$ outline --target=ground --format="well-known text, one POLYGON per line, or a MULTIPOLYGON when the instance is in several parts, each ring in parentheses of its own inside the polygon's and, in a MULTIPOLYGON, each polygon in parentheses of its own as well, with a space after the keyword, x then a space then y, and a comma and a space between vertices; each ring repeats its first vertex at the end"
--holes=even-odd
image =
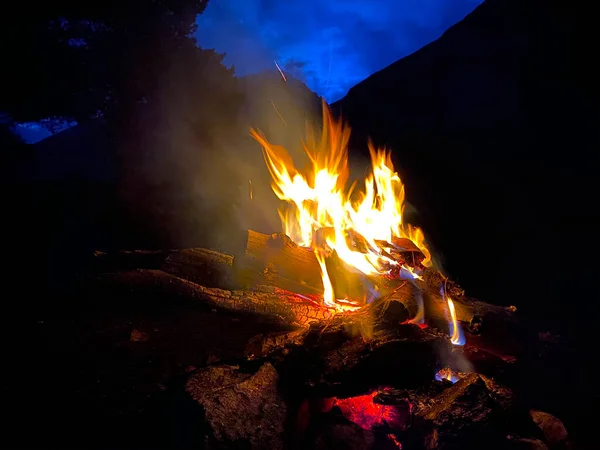
POLYGON ((44 299, 45 305, 30 303, 31 308, 19 308, 4 316, 2 404, 5 410, 2 439, 6 447, 73 447, 86 448, 187 447, 201 444, 201 419, 193 404, 183 394, 184 375, 212 359, 225 360, 242 356, 246 342, 256 334, 277 327, 259 320, 213 311, 200 305, 181 304, 159 292, 131 290, 126 286, 94 281, 71 279, 60 287, 44 288, 34 285, 22 288, 22 299, 44 299))

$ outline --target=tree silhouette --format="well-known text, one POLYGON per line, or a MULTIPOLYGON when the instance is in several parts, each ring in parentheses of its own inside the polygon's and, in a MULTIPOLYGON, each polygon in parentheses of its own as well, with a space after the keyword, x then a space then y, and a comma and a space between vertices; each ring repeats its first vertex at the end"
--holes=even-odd
MULTIPOLYGON (((145 232, 153 240, 169 235, 182 236, 189 221, 187 236, 194 236, 218 222, 233 223, 228 217, 237 186, 226 171, 229 165, 220 148, 238 148, 222 141, 236 135, 238 111, 242 103, 233 69, 222 66, 223 55, 197 47, 194 37, 196 17, 206 8, 207 0, 90 0, 82 3, 59 0, 35 5, 20 2, 0 16, 0 44, 3 66, 0 85, 0 110, 17 122, 44 121, 51 126, 52 120, 75 121, 81 126, 79 133, 102 149, 104 158, 110 160, 115 172, 114 187, 94 187, 109 199, 114 194, 116 206, 98 215, 108 224, 105 229, 122 230, 130 220, 131 235, 137 239, 145 232), (213 212, 197 195, 198 191, 219 193, 221 200, 213 212)), ((62 191, 66 204, 75 205, 69 198, 79 191, 93 192, 89 180, 79 180, 76 188, 70 185, 62 191)), ((75 145, 67 136, 55 145, 66 147, 75 145)), ((84 154, 88 148, 76 148, 84 154)), ((87 200, 83 204, 98 204, 87 200)))
POLYGON ((149 0, 71 2, 60 0, 36 5, 20 4, 10 11, 4 11, 0 20, 1 46, 5 68, 0 85, 0 110, 21 122, 57 117, 82 123, 100 116, 119 128, 136 124, 141 113, 147 115, 147 111, 162 104, 166 95, 173 104, 183 99, 177 98, 188 87, 184 103, 196 102, 213 103, 215 107, 230 106, 222 99, 234 91, 233 72, 221 66, 221 58, 213 52, 198 49, 192 36, 195 29, 195 18, 206 8, 207 0, 149 0))

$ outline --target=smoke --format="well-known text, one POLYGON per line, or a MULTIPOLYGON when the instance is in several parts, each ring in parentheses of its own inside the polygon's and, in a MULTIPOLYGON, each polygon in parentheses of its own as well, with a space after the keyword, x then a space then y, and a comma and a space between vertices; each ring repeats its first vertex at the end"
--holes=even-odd
POLYGON ((251 127, 262 131, 269 140, 285 146, 300 167, 307 162, 301 145, 307 123, 320 124, 320 99, 301 82, 290 77, 285 81, 276 69, 260 74, 233 79, 235 84, 222 84, 223 73, 202 81, 211 87, 204 95, 205 104, 189 104, 184 92, 180 92, 175 78, 167 91, 156 129, 147 137, 132 136, 134 143, 126 152, 128 156, 125 193, 132 212, 148 218, 143 225, 153 236, 157 246, 184 247, 201 246, 232 253, 243 230, 248 228, 265 233, 280 231, 281 225, 277 210, 281 204, 271 189, 271 178, 263 158, 261 146, 249 135, 251 127), (214 108, 221 102, 226 102, 233 92, 242 103, 231 102, 231 108, 214 108))

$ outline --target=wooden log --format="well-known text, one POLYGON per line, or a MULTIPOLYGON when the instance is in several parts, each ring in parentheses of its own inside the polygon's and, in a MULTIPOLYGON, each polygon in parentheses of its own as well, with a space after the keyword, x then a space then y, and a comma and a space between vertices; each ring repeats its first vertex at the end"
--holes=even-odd
MULTIPOLYGON (((233 292, 241 276, 243 288, 262 291, 266 303, 272 304, 266 311, 275 311, 275 297, 299 299, 292 292, 306 295, 314 305, 322 305, 322 289, 320 267, 313 253, 308 249, 299 247, 283 234, 266 235, 249 230, 245 235, 243 249, 233 257, 209 250, 197 248, 169 251, 136 251, 108 253, 97 252, 95 258, 101 271, 130 270, 136 268, 159 269, 207 288, 223 288, 233 292), (277 288, 282 289, 268 301, 267 297, 275 292, 277 288)), ((439 289, 443 287, 452 298, 458 320, 467 333, 468 343, 497 355, 501 358, 513 358, 522 341, 523 327, 520 323, 514 307, 505 307, 492 305, 466 297, 463 290, 436 270, 430 268, 423 270, 422 279, 412 280, 391 279, 380 277, 376 279, 360 278, 335 255, 327 260, 327 267, 336 291, 352 293, 349 298, 357 299, 373 292, 375 284, 379 290, 379 296, 387 300, 380 306, 386 310, 382 320, 397 323, 408 320, 426 323, 447 333, 450 319, 447 302, 439 289)), ((306 324, 323 314, 314 310, 296 323, 306 324)), ((236 306, 243 308, 245 304, 236 302, 236 306)))
POLYGON ((513 393, 508 389, 497 384, 489 378, 473 373, 466 376, 434 398, 430 407, 422 409, 415 414, 413 426, 404 437, 406 443, 409 447, 430 449, 447 448, 479 449, 491 442, 502 442, 503 437, 512 432, 508 426, 513 404, 513 393))
MULTIPOLYGON (((523 348, 522 343, 530 332, 529 328, 519 317, 514 307, 505 307, 493 305, 463 296, 452 298, 455 309, 457 319, 466 339, 466 344, 470 353, 474 350, 484 351, 509 363, 513 362, 522 352, 523 348)), ((406 280, 399 284, 396 280, 392 285, 399 285, 393 291, 390 286, 386 286, 388 293, 383 297, 388 305, 400 302, 405 307, 408 313, 409 320, 428 325, 451 335, 451 316, 448 304, 447 297, 443 295, 438 286, 433 285, 425 279, 421 280, 406 280)))
POLYGON ((94 252, 93 256, 96 271, 104 273, 140 269, 159 269, 205 286, 228 288, 232 288, 232 274, 233 256, 202 248, 191 248, 176 250, 139 250, 106 252, 98 251, 94 252))
POLYGON ((140 268, 153 269, 159 268, 169 253, 167 250, 124 250, 109 252, 97 250, 92 255, 92 263, 96 272, 114 272, 126 270, 132 270, 140 268))
MULTIPOLYGON (((346 293, 352 300, 364 300, 377 286, 380 296, 388 298, 393 306, 396 302, 402 303, 408 312, 409 319, 415 319, 420 322, 423 316, 426 324, 447 332, 450 318, 447 300, 441 292, 442 286, 453 301, 458 321, 466 331, 474 335, 489 334, 487 338, 478 341, 514 341, 514 330, 521 326, 516 313, 516 308, 493 305, 466 297, 462 289, 434 268, 423 269, 422 278, 408 282, 398 278, 391 279, 383 277, 371 278, 358 276, 334 255, 327 260, 327 268, 338 298, 344 298, 346 293)), ((320 268, 315 256, 309 249, 299 247, 283 234, 266 235, 249 230, 245 235, 241 249, 235 254, 233 262, 234 273, 246 288, 262 284, 278 286, 294 292, 322 293, 322 285, 320 268)), ((402 249, 419 261, 422 255, 415 246, 407 242, 400 241, 395 244, 398 249, 402 249)), ((399 309, 396 305, 391 309, 399 309)))
POLYGON ((281 379, 295 385, 299 383, 304 386, 305 394, 342 398, 361 394, 382 385, 393 385, 401 387, 417 386, 430 381, 435 375, 439 351, 449 351, 451 345, 447 335, 432 328, 424 328, 408 323, 391 325, 374 317, 371 310, 361 312, 339 314, 327 321, 312 323, 301 341, 296 337, 291 345, 285 348, 285 354, 278 367, 285 376, 281 379))
POLYGON ((331 318, 335 312, 323 306, 320 299, 292 293, 281 289, 268 286, 264 286, 261 291, 230 290, 206 287, 185 279, 169 274, 161 270, 151 270, 143 269, 134 271, 120 272, 113 275, 115 280, 128 286, 140 289, 147 288, 164 291, 165 295, 177 297, 194 302, 199 301, 212 308, 241 313, 262 315, 291 326, 299 326, 306 327, 312 322, 325 320, 331 318))
MULTIPOLYGON (((246 229, 242 245, 234 254, 233 265, 236 275, 245 282, 245 286, 257 285, 273 285, 301 293, 307 289, 311 292, 322 292, 322 284, 320 267, 313 252, 309 249, 299 247, 288 237, 281 233, 267 235, 246 229), (297 287, 293 290, 288 286, 297 287)), ((469 324, 476 315, 481 317, 491 314, 499 315, 510 319, 514 316, 515 308, 492 305, 465 297, 463 290, 451 280, 446 279, 437 269, 428 268, 423 271, 422 280, 418 280, 418 286, 430 292, 437 303, 445 303, 440 295, 432 295, 443 286, 454 301, 458 320, 469 324)), ((332 278, 336 277, 336 271, 342 279, 349 268, 338 258, 333 258, 327 267, 332 269, 332 278)), ((394 289, 403 280, 392 280, 383 291, 394 289)), ((416 247, 405 244, 411 254, 417 252, 416 247)), ((375 280, 371 279, 371 283, 379 283, 385 280, 375 280)), ((435 309, 441 309, 437 305, 435 309)))
POLYGON ((228 289, 234 288, 232 276, 233 256, 220 253, 212 250, 201 248, 192 248, 173 251, 168 254, 160 268, 162 270, 169 273, 207 287, 218 287, 228 289))
POLYGON ((257 285, 267 285, 276 286, 296 293, 315 294, 322 293, 323 289, 320 266, 313 252, 309 249, 299 247, 289 237, 282 233, 267 235, 250 230, 246 230, 239 249, 234 253, 233 267, 236 280, 243 288, 250 288, 257 285))
MULTIPOLYGON (((383 385, 391 385, 403 387, 418 386, 433 379, 440 356, 451 351, 452 346, 448 335, 430 327, 423 328, 405 321, 389 320, 390 308, 383 297, 357 311, 337 314, 329 319, 312 323, 309 328, 299 332, 281 333, 274 335, 258 336, 248 344, 247 355, 250 359, 267 358, 274 361, 282 375, 282 381, 289 384, 304 395, 342 398, 360 394, 383 385)), ((409 316, 405 308, 396 313, 403 319, 409 316)))

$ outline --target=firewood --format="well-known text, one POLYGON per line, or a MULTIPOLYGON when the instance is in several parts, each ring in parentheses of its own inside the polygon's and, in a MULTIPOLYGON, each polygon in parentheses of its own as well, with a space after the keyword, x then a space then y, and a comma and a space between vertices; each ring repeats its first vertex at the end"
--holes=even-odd
POLYGON ((250 230, 246 230, 239 249, 234 253, 233 268, 237 280, 245 289, 258 285, 272 285, 295 292, 309 294, 322 293, 323 289, 320 266, 314 254, 310 249, 299 247, 289 237, 282 233, 267 235, 250 230))
POLYGON ((305 389, 315 395, 326 397, 346 397, 363 393, 378 386, 392 384, 405 387, 415 386, 433 379, 440 349, 451 346, 447 336, 432 328, 423 329, 413 324, 402 324, 391 327, 380 323, 369 322, 368 318, 355 313, 347 316, 339 315, 328 321, 312 323, 301 344, 292 344, 280 365, 281 372, 287 374, 285 380, 294 385, 301 379, 305 389))
POLYGON ((179 277, 187 279, 201 285, 210 287, 233 288, 232 274, 233 256, 220 253, 212 250, 201 248, 186 249, 171 251, 165 259, 160 269, 166 272, 179 277))
POLYGON ((140 250, 107 252, 95 251, 94 256, 95 268, 97 272, 113 272, 140 269, 159 269, 171 274, 193 281, 204 286, 228 288, 232 287, 232 272, 233 256, 202 248, 191 248, 176 250, 140 250))
MULTIPOLYGON (((322 293, 322 284, 320 267, 313 252, 309 249, 299 247, 288 237, 279 232, 270 236, 247 229, 240 250, 235 253, 233 261, 234 272, 246 288, 255 285, 273 285, 295 292, 322 293)), ((445 291, 453 300, 458 320, 469 326, 472 332, 477 333, 487 318, 494 316, 501 321, 510 321, 514 319, 516 308, 492 305, 466 297, 460 287, 433 268, 428 268, 423 271, 422 280, 416 280, 416 285, 424 292, 425 312, 430 314, 433 323, 442 322, 447 323, 447 302, 440 293, 440 288, 444 287, 445 291)), ((345 264, 334 256, 326 262, 333 283, 346 287, 342 290, 354 293, 358 296, 364 296, 364 292, 359 292, 366 287, 361 285, 367 279, 359 280, 345 264)), ((382 296, 391 291, 404 280, 393 280, 381 290, 382 296)), ((386 279, 381 278, 367 280, 366 284, 382 284, 386 279)), ((409 252, 417 252, 417 248, 407 243, 403 243, 409 252)), ((405 241, 398 240, 398 245, 405 241)), ((337 295, 339 299, 344 295, 337 295)))
POLYGON ((314 395, 342 397, 354 395, 387 383, 403 386, 417 385, 433 379, 440 354, 449 352, 451 346, 448 335, 433 328, 422 328, 417 325, 386 320, 386 312, 383 306, 385 301, 381 299, 356 312, 340 313, 327 320, 311 323, 309 328, 299 334, 279 334, 276 339, 269 340, 268 336, 259 337, 248 345, 248 356, 269 358, 277 362, 278 370, 286 374, 282 379, 294 385, 300 383, 314 395))
MULTIPOLYGON (((140 251, 105 253, 97 252, 95 257, 100 271, 109 272, 138 268, 158 269, 206 288, 220 288, 239 293, 236 298, 251 298, 250 302, 236 301, 227 307, 260 312, 255 300, 260 297, 259 303, 267 315, 279 311, 278 303, 287 303, 286 311, 294 304, 294 312, 286 315, 286 320, 303 325, 332 314, 330 310, 323 308, 321 270, 314 254, 310 249, 299 247, 283 234, 266 235, 249 230, 245 232, 243 245, 234 257, 209 250, 198 248, 168 251, 140 251), (309 310, 301 313, 299 305, 308 305, 309 310), (234 290, 241 285, 246 290, 234 290)), ((511 357, 520 346, 522 330, 515 308, 492 305, 466 297, 463 290, 435 269, 429 268, 422 271, 422 279, 413 280, 391 279, 385 277, 369 278, 358 274, 334 254, 325 261, 335 290, 338 298, 345 297, 364 301, 375 293, 386 302, 377 304, 386 312, 379 320, 397 323, 416 319, 440 330, 448 332, 449 313, 447 299, 441 292, 441 287, 452 298, 458 320, 468 335, 468 343, 503 357, 511 357)), ((205 298, 221 299, 224 295, 206 292, 205 298)), ((405 242, 402 247, 414 252, 418 251, 405 242)))
POLYGON ((104 252, 96 249, 92 256, 92 263, 96 272, 114 272, 126 270, 143 269, 154 269, 159 268, 169 253, 169 251, 163 250, 125 250, 104 252))
POLYGON ((506 425, 513 406, 513 396, 512 391, 497 384, 489 378, 473 373, 466 376, 434 398, 431 406, 417 412, 414 425, 406 437, 407 443, 419 448, 433 449, 442 448, 480 449, 483 444, 501 440, 508 432, 506 425), (409 442, 414 439, 419 442, 409 442))
POLYGON ((267 286, 263 287, 261 291, 230 290, 206 287, 193 282, 167 273, 161 270, 151 270, 143 269, 134 271, 120 272, 114 275, 116 280, 131 287, 139 288, 148 287, 165 290, 166 294, 192 301, 200 300, 207 306, 218 309, 242 313, 264 315, 291 326, 306 326, 312 322, 327 319, 333 316, 333 311, 325 307, 317 300, 280 289, 267 286))

